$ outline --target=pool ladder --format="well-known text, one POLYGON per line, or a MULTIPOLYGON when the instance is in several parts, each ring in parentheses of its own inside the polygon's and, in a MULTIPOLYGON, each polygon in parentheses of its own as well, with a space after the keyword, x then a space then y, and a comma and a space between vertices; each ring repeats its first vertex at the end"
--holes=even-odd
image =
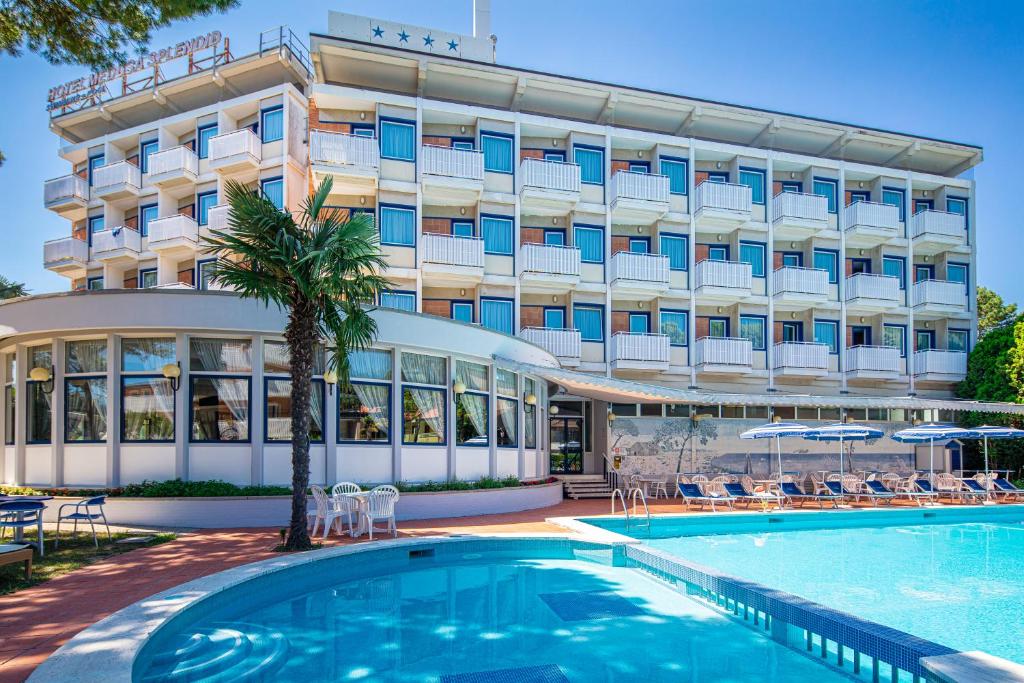
POLYGON ((646 500, 646 496, 642 488, 636 487, 631 489, 624 495, 622 490, 617 488, 612 491, 611 498, 611 513, 613 516, 616 512, 616 497, 621 503, 623 512, 625 516, 627 530, 629 526, 631 519, 637 518, 638 506, 638 502, 642 505, 644 514, 642 525, 650 527, 650 513, 646 500), (631 514, 626 502, 627 496, 632 502, 632 514, 631 514))

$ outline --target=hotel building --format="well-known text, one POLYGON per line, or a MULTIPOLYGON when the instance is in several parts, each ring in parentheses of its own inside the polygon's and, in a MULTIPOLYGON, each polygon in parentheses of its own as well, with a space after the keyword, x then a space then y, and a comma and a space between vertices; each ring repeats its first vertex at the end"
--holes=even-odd
MULTIPOLYGON (((382 390, 324 401, 313 478, 372 481, 602 473, 620 452, 610 418, 761 423, 773 416, 810 421, 849 418, 896 424, 920 418, 948 418, 964 406, 951 399, 977 332, 975 186, 970 171, 983 157, 977 146, 501 65, 486 3, 478 3, 473 37, 331 11, 326 32, 309 36, 309 52, 288 29, 266 33, 252 56, 213 58, 175 79, 123 84, 116 97, 55 109, 50 122, 69 172, 45 183, 45 206, 69 220, 68 236, 44 244, 44 267, 68 277, 71 290, 115 290, 9 303, 0 308, 24 324, 0 340, 7 400, 4 480, 18 483, 85 485, 182 476, 259 483, 288 481, 287 445, 268 442, 275 417, 288 414, 280 374, 280 317, 273 312, 234 314, 253 305, 211 288, 201 237, 228 224, 223 183, 238 179, 287 210, 295 210, 313 185, 331 177, 333 206, 374 216, 393 287, 379 301, 388 357, 373 370, 382 390), (162 440, 135 446, 126 431, 131 373, 150 373, 149 396, 174 396, 162 440), (92 466, 72 465, 81 418, 70 414, 77 371, 104 376, 104 431, 92 434, 92 466), (69 355, 82 339, 103 340, 103 369, 83 370, 69 355), (433 411, 409 397, 410 386, 430 376, 441 394, 433 411), (156 368, 165 361, 181 364, 181 389, 169 394, 156 368), (56 391, 45 393, 20 368, 51 366, 56 391), (441 359, 436 372, 404 367, 402 357, 425 353, 441 359), (344 422, 350 410, 389 415, 366 428, 344 422), (31 307, 67 313, 97 308, 103 315, 41 318, 31 307), (417 419, 436 433, 428 446, 409 430, 417 419), (128 315, 157 305, 172 324, 149 312, 136 327, 128 315), (245 422, 244 429, 204 426, 204 410, 213 423, 245 422), (214 386, 208 373, 245 381, 214 386), (42 427, 31 418, 42 410, 54 417, 42 427), (124 340, 145 336, 131 357, 124 340), (152 340, 162 334, 170 343, 158 354, 152 340)), ((685 469, 709 461, 694 439, 685 469)), ((972 410, 1012 411, 1014 407, 970 404, 972 410)))

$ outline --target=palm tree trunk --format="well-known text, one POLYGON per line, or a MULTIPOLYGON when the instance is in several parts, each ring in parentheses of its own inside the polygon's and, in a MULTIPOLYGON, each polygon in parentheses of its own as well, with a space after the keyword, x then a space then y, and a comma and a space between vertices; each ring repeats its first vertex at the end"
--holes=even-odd
POLYGON ((289 530, 285 546, 285 550, 306 550, 312 547, 307 528, 307 499, 306 492, 309 485, 309 451, 310 399, 311 383, 317 340, 316 317, 314 304, 304 299, 293 302, 285 335, 289 347, 291 368, 292 448, 292 506, 289 530))

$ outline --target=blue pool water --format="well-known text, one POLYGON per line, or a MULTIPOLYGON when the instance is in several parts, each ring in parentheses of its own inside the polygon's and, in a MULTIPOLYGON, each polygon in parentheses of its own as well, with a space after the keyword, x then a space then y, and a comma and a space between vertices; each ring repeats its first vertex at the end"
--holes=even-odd
POLYGON ((158 633, 145 648, 136 665, 136 681, 404 681, 454 683, 629 681, 846 681, 842 675, 681 594, 638 570, 616 567, 558 552, 539 558, 536 548, 525 557, 486 553, 445 554, 399 562, 371 561, 354 555, 313 563, 317 566, 263 578, 210 599, 158 633))
POLYGON ((1024 511, 1001 507, 964 512, 949 510, 906 513, 849 512, 797 515, 762 515, 746 520, 734 520, 741 516, 723 515, 709 521, 670 519, 654 521, 650 530, 624 527, 620 522, 597 522, 602 527, 637 537, 648 545, 684 559, 771 587, 961 650, 982 650, 1024 664, 1024 511))

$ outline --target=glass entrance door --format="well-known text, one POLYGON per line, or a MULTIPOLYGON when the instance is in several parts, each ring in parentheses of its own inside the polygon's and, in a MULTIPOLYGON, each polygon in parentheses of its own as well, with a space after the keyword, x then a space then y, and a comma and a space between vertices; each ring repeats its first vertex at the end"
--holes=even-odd
POLYGON ((550 436, 550 474, 579 474, 583 472, 583 451, 582 447, 583 421, 582 417, 551 417, 549 422, 550 436))

